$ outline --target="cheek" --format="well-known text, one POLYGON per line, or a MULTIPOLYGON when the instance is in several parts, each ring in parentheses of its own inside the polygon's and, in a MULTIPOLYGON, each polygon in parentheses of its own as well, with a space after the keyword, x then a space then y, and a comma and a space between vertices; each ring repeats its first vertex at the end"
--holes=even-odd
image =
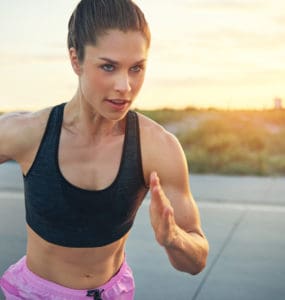
POLYGON ((93 85, 93 88, 99 92, 102 91, 102 92, 107 89, 108 89, 110 85, 109 81, 104 77, 106 76, 102 76, 98 75, 100 76, 95 76, 91 84, 93 85))
POLYGON ((111 84, 110 79, 106 78, 107 77, 103 75, 98 72, 99 73, 95 73, 90 76, 88 76, 87 83, 89 90, 91 90, 93 92, 99 93, 104 93, 104 91, 110 88, 111 84))
POLYGON ((139 76, 135 81, 134 79, 133 88, 137 93, 139 91, 142 86, 142 85, 144 81, 144 75, 139 76))

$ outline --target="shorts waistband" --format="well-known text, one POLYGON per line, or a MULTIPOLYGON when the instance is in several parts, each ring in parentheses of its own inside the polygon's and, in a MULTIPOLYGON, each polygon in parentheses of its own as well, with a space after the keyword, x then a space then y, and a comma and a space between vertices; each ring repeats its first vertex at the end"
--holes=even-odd
MULTIPOLYGON (((87 291, 92 291, 93 289, 81 289, 83 290, 74 289, 62 286, 58 284, 47 280, 35 274, 30 270, 28 269, 26 261, 26 256, 25 256, 19 261, 20 265, 21 263, 23 268, 23 273, 26 279, 27 279, 33 284, 36 286, 41 286, 41 289, 44 289, 49 291, 50 292, 51 290, 58 294, 61 293, 65 294, 65 295, 69 294, 74 297, 75 296, 80 296, 78 297, 86 296, 87 291)), ((98 287, 94 287, 94 290, 102 290, 106 291, 111 288, 114 284, 124 276, 125 272, 128 272, 128 266, 126 262, 126 258, 124 258, 124 260, 119 270, 109 281, 102 285, 98 287)))

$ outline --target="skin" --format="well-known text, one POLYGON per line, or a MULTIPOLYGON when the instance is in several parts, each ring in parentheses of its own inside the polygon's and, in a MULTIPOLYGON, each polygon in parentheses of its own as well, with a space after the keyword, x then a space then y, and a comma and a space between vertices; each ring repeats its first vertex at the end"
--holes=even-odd
MULTIPOLYGON (((130 31, 109 30, 106 34, 100 37, 96 46, 86 45, 86 55, 83 62, 78 61, 75 48, 69 51, 72 68, 78 77, 78 88, 73 98, 66 104, 58 152, 59 166, 64 177, 75 186, 90 190, 99 190, 108 187, 114 180, 118 172, 124 139, 125 117, 143 83, 148 52, 146 41, 140 32, 130 31)), ((150 185, 151 194, 150 219, 157 242, 165 249, 172 265, 178 270, 192 274, 198 273, 205 267, 209 246, 201 227, 199 213, 190 190, 187 165, 184 154, 177 139, 153 121, 139 114, 142 158, 144 177, 146 184, 150 185)), ((69 248, 49 243, 41 238, 27 225, 27 263, 30 270, 43 278, 74 289, 91 289, 106 283, 119 269, 124 258, 125 243, 129 234, 106 246, 94 248, 69 248)), ((0 163, 12 159, 18 161, 23 173, 27 174, 34 160, 42 138, 51 108, 33 113, 17 113, 4 115, 0 119, 0 163)))

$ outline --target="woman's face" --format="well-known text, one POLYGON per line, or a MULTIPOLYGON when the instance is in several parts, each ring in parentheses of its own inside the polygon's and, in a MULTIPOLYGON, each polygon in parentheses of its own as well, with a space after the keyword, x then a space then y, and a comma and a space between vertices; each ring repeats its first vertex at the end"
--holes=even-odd
POLYGON ((141 33, 137 31, 131 31, 123 32, 119 30, 110 30, 106 33, 98 38, 96 46, 89 45, 85 47, 85 54, 84 61, 80 64, 78 73, 79 79, 79 86, 82 99, 93 112, 98 113, 106 118, 115 120, 123 118, 140 90, 144 80, 147 56, 148 52, 147 43, 145 39, 141 33))

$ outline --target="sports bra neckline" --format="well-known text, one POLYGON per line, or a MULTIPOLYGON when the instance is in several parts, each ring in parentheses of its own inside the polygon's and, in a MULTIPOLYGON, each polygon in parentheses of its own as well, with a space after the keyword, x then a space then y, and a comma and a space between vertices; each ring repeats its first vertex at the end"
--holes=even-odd
POLYGON ((68 180, 63 173, 60 167, 59 160, 59 147, 60 139, 62 131, 62 126, 63 120, 65 103, 62 108, 62 112, 60 112, 60 122, 59 131, 57 134, 57 145, 55 150, 56 154, 55 161, 57 170, 59 175, 65 184, 67 184, 70 188, 75 189, 84 193, 99 193, 104 192, 110 189, 116 184, 121 173, 122 167, 125 160, 125 156, 128 131, 129 119, 129 115, 130 111, 127 113, 126 118, 125 131, 123 139, 123 144, 122 151, 120 159, 119 167, 115 176, 112 182, 105 187, 100 189, 89 189, 83 188, 68 180))

